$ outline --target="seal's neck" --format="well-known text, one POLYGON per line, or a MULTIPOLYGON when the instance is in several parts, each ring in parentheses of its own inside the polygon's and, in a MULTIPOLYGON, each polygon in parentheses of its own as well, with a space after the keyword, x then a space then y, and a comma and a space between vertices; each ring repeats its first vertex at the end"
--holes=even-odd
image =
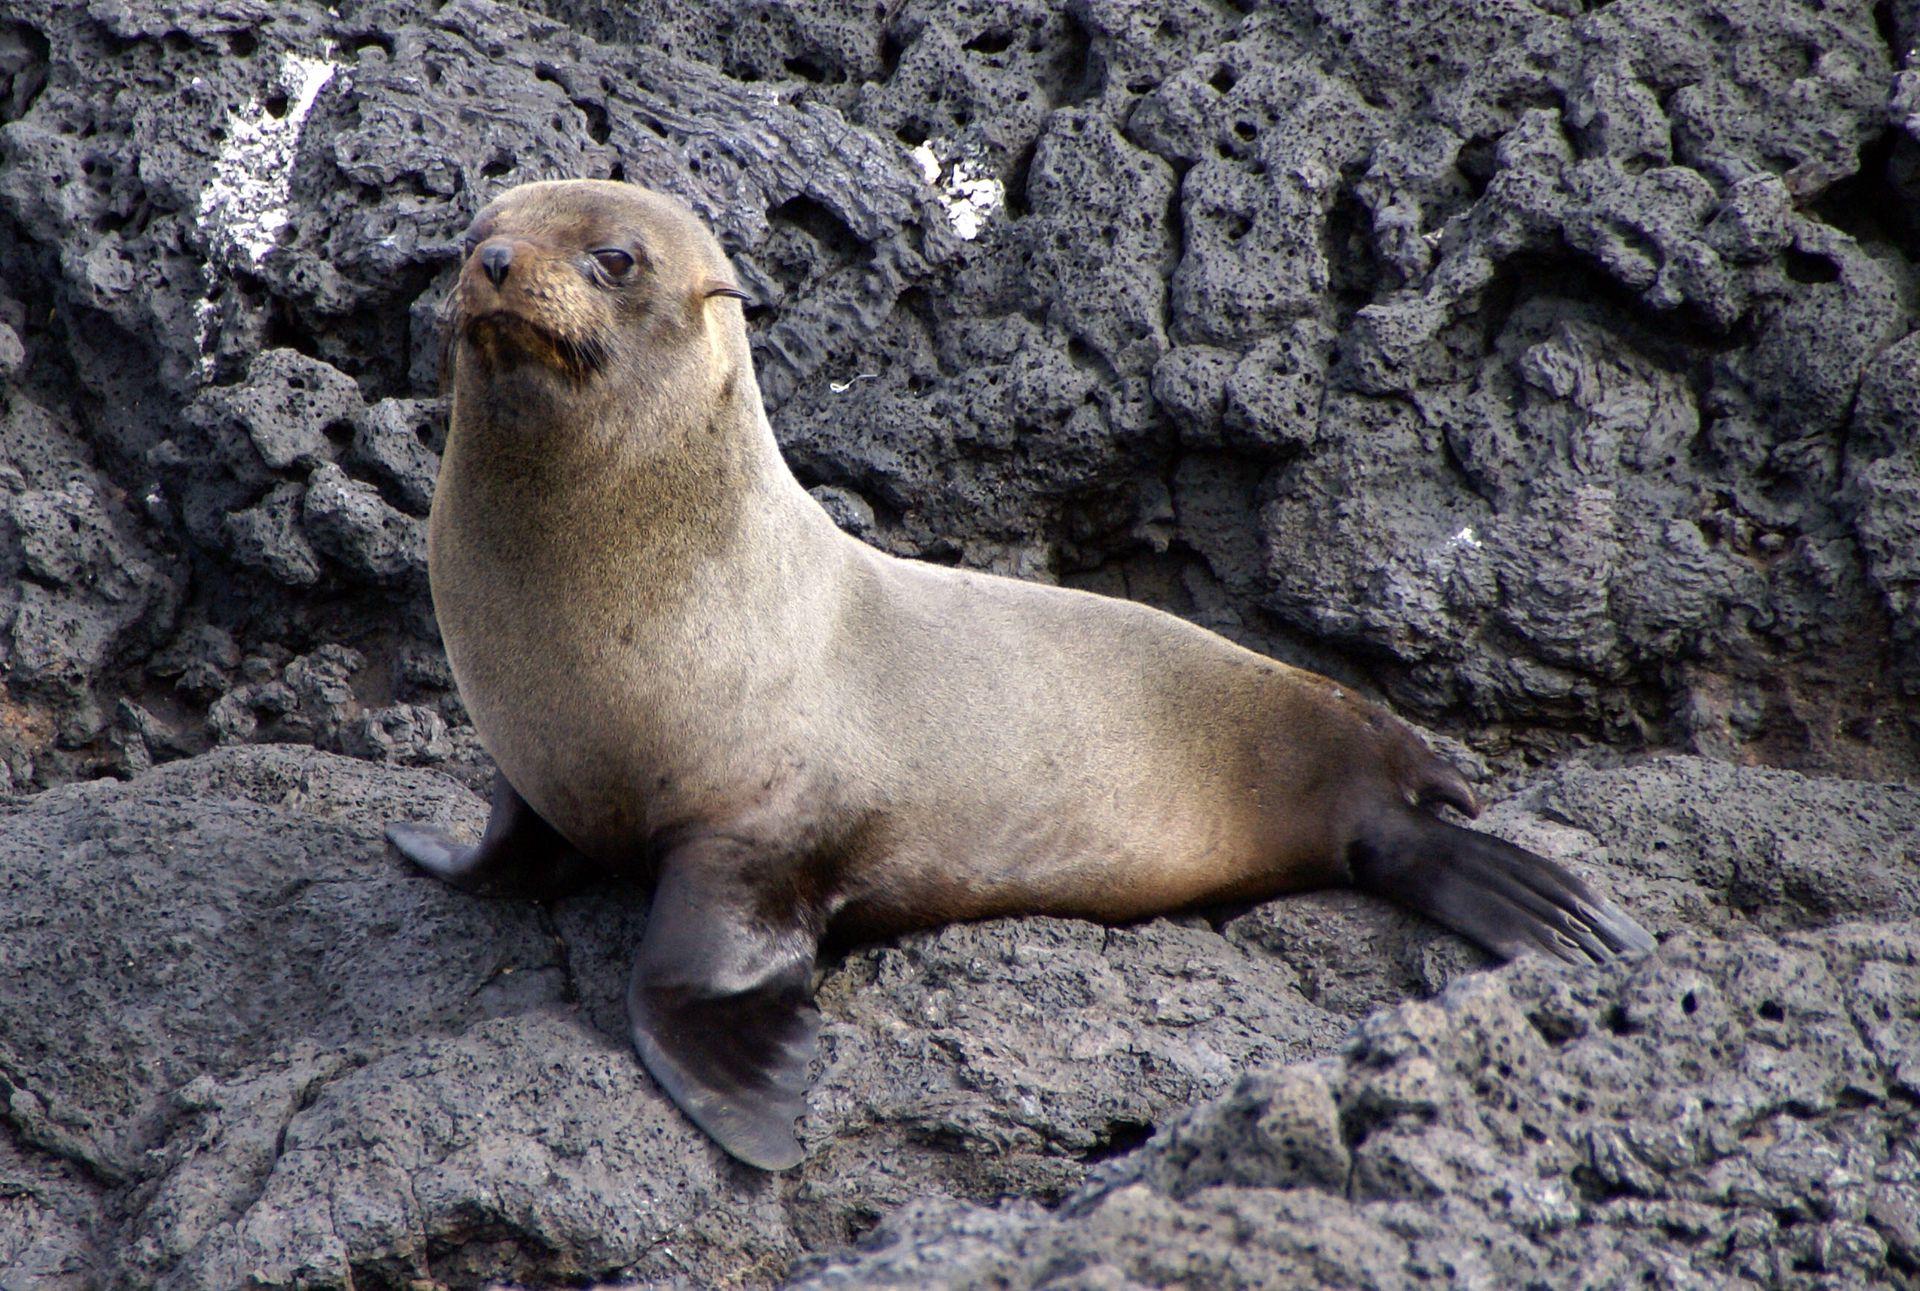
POLYGON ((590 384, 571 387, 540 371, 460 374, 456 379, 453 418, 434 506, 434 528, 458 524, 464 541, 478 541, 500 562, 576 571, 615 558, 629 577, 644 577, 656 585, 689 576, 690 565, 765 564, 766 549, 827 540, 832 523, 795 480, 778 451, 749 365, 742 364, 715 389, 690 391, 685 373, 609 374, 590 384))

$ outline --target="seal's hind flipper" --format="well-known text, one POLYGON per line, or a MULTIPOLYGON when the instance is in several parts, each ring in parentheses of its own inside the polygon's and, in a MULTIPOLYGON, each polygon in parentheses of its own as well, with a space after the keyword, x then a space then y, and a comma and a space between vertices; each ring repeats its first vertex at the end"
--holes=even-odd
POLYGON ((763 905, 765 876, 753 882, 713 850, 681 850, 664 862, 627 994, 632 1041, 646 1068, 689 1117, 734 1157, 763 1169, 780 1171, 804 1159, 793 1125, 805 1111, 805 1093, 821 1020, 810 995, 817 939, 801 918, 771 918, 763 905))
POLYGON ((1442 821, 1415 807, 1390 809, 1355 842, 1349 856, 1354 885, 1421 912, 1506 959, 1534 949, 1574 963, 1593 963, 1652 950, 1655 939, 1631 917, 1556 863, 1496 837, 1442 821))
POLYGON ((411 823, 391 823, 384 832, 390 843, 418 867, 456 888, 482 895, 547 897, 560 895, 596 877, 592 865, 527 804, 501 773, 496 772, 489 818, 482 839, 478 845, 465 845, 438 830, 411 823))

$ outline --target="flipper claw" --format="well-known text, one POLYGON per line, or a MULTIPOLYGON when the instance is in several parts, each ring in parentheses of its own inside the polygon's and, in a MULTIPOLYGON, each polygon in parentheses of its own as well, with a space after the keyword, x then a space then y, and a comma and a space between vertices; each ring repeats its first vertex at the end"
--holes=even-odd
POLYGON ((1364 831, 1349 853, 1355 887, 1396 901, 1430 917, 1506 959, 1537 949, 1574 964, 1595 964, 1652 951, 1656 941, 1637 921, 1555 862, 1493 836, 1445 822, 1413 807, 1390 811, 1364 831))

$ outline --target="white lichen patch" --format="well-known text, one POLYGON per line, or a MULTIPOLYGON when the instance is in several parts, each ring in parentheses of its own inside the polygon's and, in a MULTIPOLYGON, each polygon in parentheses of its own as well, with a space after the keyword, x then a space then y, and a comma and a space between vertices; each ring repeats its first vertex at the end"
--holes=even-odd
POLYGON ((1483 545, 1482 541, 1476 535, 1472 526, 1466 526, 1448 539, 1448 546, 1457 548, 1462 547, 1472 550, 1479 550, 1483 545))
POLYGON ((228 260, 243 259, 246 267, 257 267, 274 247, 287 223, 291 173, 304 125, 320 92, 342 66, 328 59, 289 54, 283 57, 276 78, 286 106, 278 115, 260 98, 251 98, 240 110, 228 114, 225 139, 197 210, 197 224, 228 260))
POLYGON ((956 154, 944 140, 929 140, 912 149, 911 155, 926 182, 934 188, 955 234, 966 241, 976 238, 992 216, 1005 205, 1005 187, 984 164, 972 157, 956 154))

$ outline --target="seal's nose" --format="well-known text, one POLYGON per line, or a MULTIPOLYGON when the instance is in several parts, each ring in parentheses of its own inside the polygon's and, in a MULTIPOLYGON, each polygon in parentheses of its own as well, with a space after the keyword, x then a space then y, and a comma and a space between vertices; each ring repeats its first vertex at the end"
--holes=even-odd
POLYGON ((498 288, 504 282, 510 270, 513 256, 512 248, 504 243, 496 243, 482 249, 479 254, 482 268, 494 286, 498 288))

